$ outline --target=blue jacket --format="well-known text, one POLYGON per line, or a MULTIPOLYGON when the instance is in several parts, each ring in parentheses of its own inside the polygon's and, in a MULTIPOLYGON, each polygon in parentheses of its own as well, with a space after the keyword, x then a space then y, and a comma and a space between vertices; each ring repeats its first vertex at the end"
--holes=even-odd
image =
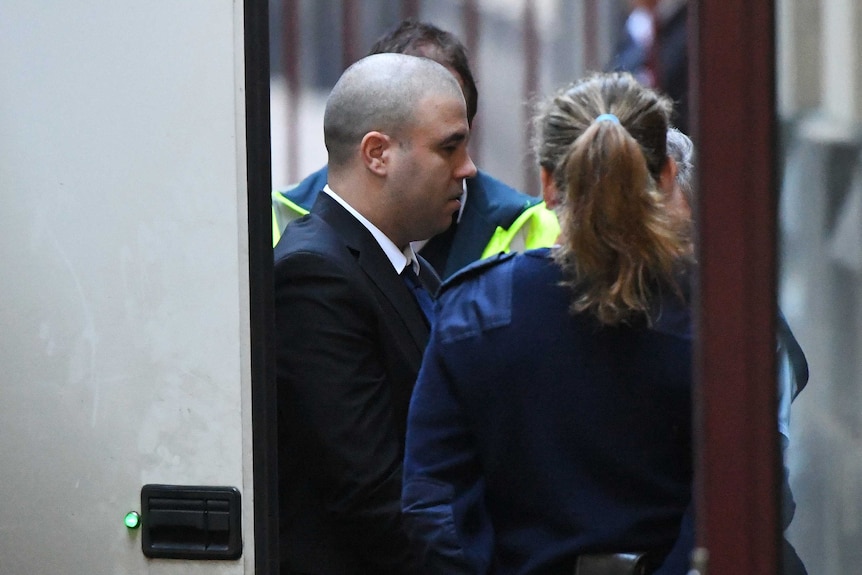
MULTIPOLYGON (((503 233, 514 226, 518 229, 525 225, 527 233, 526 248, 551 246, 559 235, 559 226, 553 213, 545 207, 541 199, 524 194, 481 171, 474 177, 467 180, 467 199, 460 222, 454 224, 445 232, 431 239, 422 249, 422 254, 443 278, 448 277, 461 268, 485 256, 508 250, 507 240, 512 235, 503 233)), ((288 221, 307 212, 327 182, 328 170, 324 167, 287 190, 273 192, 273 238, 275 244, 288 221)))
POLYGON ((569 314, 572 291, 559 285, 563 274, 546 248, 482 261, 459 272, 443 285, 437 304, 437 317, 409 407, 402 500, 410 538, 433 573, 571 574, 576 556, 590 552, 654 551, 666 563, 656 573, 684 575, 693 538, 680 528, 689 502, 692 478, 691 411, 691 324, 688 306, 670 293, 663 300, 653 325, 602 326, 590 314, 569 314))

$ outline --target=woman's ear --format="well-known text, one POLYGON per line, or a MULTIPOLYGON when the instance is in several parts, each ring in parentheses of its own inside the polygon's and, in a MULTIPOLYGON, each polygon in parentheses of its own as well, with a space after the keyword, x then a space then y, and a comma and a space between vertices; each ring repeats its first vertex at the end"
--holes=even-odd
POLYGON ((384 176, 387 174, 389 158, 389 153, 392 143, 391 138, 385 134, 375 131, 366 133, 360 144, 360 151, 363 163, 370 171, 379 176, 384 176))
POLYGON ((677 163, 672 157, 668 157, 662 169, 659 179, 659 186, 664 196, 665 205, 671 212, 687 220, 691 219, 691 208, 686 197, 677 181, 678 169, 677 163))
POLYGON ((661 170, 659 177, 659 186, 666 196, 670 197, 675 191, 678 169, 676 161, 671 156, 667 156, 666 160, 661 170))
POLYGON ((561 201, 559 197, 559 192, 553 178, 553 174, 546 167, 540 167, 540 176, 542 188, 542 195, 546 205, 549 209, 553 209, 559 205, 561 201))

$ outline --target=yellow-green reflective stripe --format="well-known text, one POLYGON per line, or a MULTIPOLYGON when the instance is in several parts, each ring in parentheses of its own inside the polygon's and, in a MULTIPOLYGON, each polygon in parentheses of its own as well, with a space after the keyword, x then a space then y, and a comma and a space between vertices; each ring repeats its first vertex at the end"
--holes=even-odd
POLYGON ((549 247, 555 243, 560 233, 560 228, 556 215, 546 207, 544 202, 540 202, 524 211, 507 230, 498 226, 483 252, 482 258, 486 258, 501 252, 508 253, 513 239, 525 225, 529 225, 525 242, 526 249, 532 249, 542 247, 549 247))
POLYGON ((533 249, 543 247, 550 247, 556 243, 561 231, 559 223, 556 214, 545 206, 543 202, 534 207, 534 218, 530 225, 526 242, 526 249, 533 249))
POLYGON ((289 223, 295 219, 309 213, 309 211, 288 199, 280 191, 273 191, 271 195, 272 199, 273 229, 273 247, 277 244, 284 230, 289 223))

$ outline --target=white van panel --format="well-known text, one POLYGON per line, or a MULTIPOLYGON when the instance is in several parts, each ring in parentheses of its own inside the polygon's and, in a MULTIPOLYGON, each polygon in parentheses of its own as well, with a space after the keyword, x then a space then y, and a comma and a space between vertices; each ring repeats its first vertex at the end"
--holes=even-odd
POLYGON ((0 368, 0 574, 108 575, 177 573, 236 574, 253 572, 253 548, 247 240, 243 68, 243 6, 231 0, 66 0, 59 2, 0 1, 0 368), (146 483, 233 486, 242 491, 244 554, 239 561, 148 560, 141 552, 141 533, 124 527, 124 513, 140 509, 140 489, 146 483))

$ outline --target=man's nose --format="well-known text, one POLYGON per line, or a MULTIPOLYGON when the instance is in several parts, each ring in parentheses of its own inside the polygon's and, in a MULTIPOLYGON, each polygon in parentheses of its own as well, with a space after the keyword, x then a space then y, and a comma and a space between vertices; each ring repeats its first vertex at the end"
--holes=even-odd
POLYGON ((471 158, 469 153, 465 153, 465 158, 461 165, 456 173, 456 177, 459 179, 475 177, 477 171, 476 167, 471 158))

